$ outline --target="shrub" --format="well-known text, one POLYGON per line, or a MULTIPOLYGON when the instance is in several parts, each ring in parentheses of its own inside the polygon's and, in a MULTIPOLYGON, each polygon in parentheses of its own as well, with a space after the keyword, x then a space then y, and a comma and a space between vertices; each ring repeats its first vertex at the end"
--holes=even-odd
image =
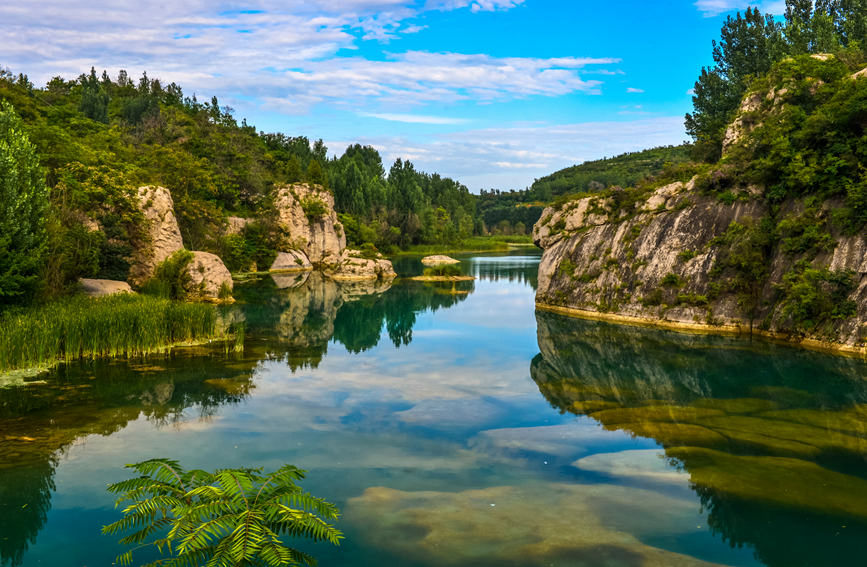
POLYGON ((328 209, 326 205, 322 200, 315 197, 301 199, 300 203, 302 210, 309 221, 314 222, 322 218, 327 215, 328 209))
POLYGON ((193 259, 193 253, 186 250, 179 250, 161 263, 155 268, 154 275, 141 286, 141 291, 146 294, 173 300, 184 300, 188 297, 191 280, 188 270, 189 266, 193 259))
POLYGON ((811 330, 828 320, 836 320, 850 318, 856 314, 857 304, 849 299, 849 295, 855 287, 854 275, 853 271, 831 271, 827 268, 819 269, 813 268, 805 261, 801 261, 783 279, 783 283, 779 286, 783 294, 781 302, 783 314, 797 330, 811 330))
POLYGON ((677 257, 680 262, 686 262, 694 258, 698 255, 698 252, 693 250, 684 250, 679 253, 677 257))
POLYGON ((681 287, 683 284, 682 278, 678 275, 674 273, 668 273, 663 278, 660 283, 666 287, 681 287))
POLYGON ((0 101, 0 304, 17 301, 31 294, 36 286, 37 276, 46 246, 45 216, 48 206, 48 191, 35 149, 25 133, 20 119, 10 104, 0 101))

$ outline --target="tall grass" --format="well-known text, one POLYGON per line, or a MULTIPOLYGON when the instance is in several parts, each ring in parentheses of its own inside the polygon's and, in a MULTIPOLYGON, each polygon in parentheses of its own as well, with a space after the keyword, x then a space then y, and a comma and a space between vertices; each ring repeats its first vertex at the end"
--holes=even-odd
POLYGON ((212 305, 196 303, 183 303, 152 297, 124 294, 95 299, 79 297, 56 301, 43 306, 13 310, 0 314, 0 372, 23 368, 50 366, 59 361, 70 361, 83 358, 128 356, 140 356, 160 351, 173 344, 225 338, 225 331, 220 327, 217 309, 212 305))

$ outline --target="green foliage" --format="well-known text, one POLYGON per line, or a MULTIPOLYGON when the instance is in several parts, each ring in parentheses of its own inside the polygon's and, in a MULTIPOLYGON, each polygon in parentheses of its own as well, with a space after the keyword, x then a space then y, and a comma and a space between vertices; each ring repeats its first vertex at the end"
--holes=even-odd
POLYGON ((79 109, 86 117, 99 122, 108 123, 108 108, 110 97, 96 76, 95 70, 92 66, 90 76, 82 75, 79 80, 81 87, 81 100, 79 105, 79 109))
POLYGON ((323 186, 327 186, 327 178, 321 164, 316 158, 310 161, 306 174, 306 178, 310 183, 323 186))
POLYGON ((684 283, 682 279, 678 274, 673 273, 669 273, 664 276, 660 282, 663 286, 667 287, 676 288, 682 287, 684 283))
POLYGON ((153 276, 141 285, 141 291, 146 294, 166 299, 177 300, 185 300, 190 293, 192 279, 189 273, 189 267, 194 258, 192 252, 183 249, 176 252, 156 266, 153 276))
POLYGON ((813 253, 813 255, 821 251, 832 251, 837 244, 831 233, 831 229, 818 208, 809 207, 800 214, 786 217, 778 223, 777 229, 781 250, 789 254, 813 253))
POLYGON ((0 305, 25 299, 33 292, 46 246, 45 216, 48 205, 48 192, 34 146, 30 142, 19 117, 10 104, 0 101, 0 305))
POLYGON ((328 209, 325 203, 320 199, 313 197, 301 199, 300 205, 303 211, 308 220, 312 222, 318 221, 328 214, 328 209))
POLYGON ((561 262, 557 269, 557 273, 559 276, 571 278, 574 276, 577 266, 571 258, 565 257, 561 262))
MULTIPOLYGON (((296 483, 305 477, 305 471, 287 464, 270 474, 258 469, 222 469, 211 473, 200 470, 185 471, 176 460, 152 459, 128 466, 138 477, 110 485, 107 490, 118 495, 117 506, 127 502, 122 519, 103 527, 103 534, 113 535, 126 534, 120 541, 128 545, 156 547, 166 557, 148 565, 176 566, 211 565, 224 567, 316 565, 315 559, 304 551, 286 545, 284 538, 302 538, 339 545, 343 535, 330 522, 339 518, 339 511, 334 505, 303 491, 296 483)), ((117 562, 123 565, 132 565, 134 549, 119 556, 117 562)))
POLYGON ((53 365, 58 360, 70 361, 85 358, 126 356, 137 357, 161 351, 173 344, 224 338, 224 333, 217 327, 218 315, 215 307, 207 304, 183 303, 143 296, 122 294, 101 298, 73 297, 30 308, 14 308, 0 315, 0 371, 53 365))
POLYGON ((756 86, 752 82, 769 72, 777 62, 783 61, 788 57, 806 54, 834 52, 854 64, 864 62, 863 54, 859 57, 855 55, 867 39, 867 3, 863 0, 842 0, 836 1, 786 0, 785 22, 779 22, 770 15, 762 15, 758 9, 748 8, 743 15, 729 16, 721 29, 720 42, 713 41, 714 67, 703 68, 695 86, 693 99, 694 111, 686 116, 686 130, 694 138, 697 158, 715 162, 720 158, 724 131, 734 117, 745 94, 756 86))
POLYGON ((240 233, 223 237, 219 247, 219 255, 229 270, 234 273, 250 271, 255 265, 257 271, 267 270, 275 260, 279 249, 283 243, 279 228, 268 221, 258 220, 246 224, 240 233))
POLYGON ((148 246, 144 216, 138 207, 134 186, 125 173, 102 166, 86 166, 76 161, 56 172, 57 182, 52 192, 48 223, 48 251, 46 264, 42 272, 46 295, 51 296, 68 291, 82 277, 93 277, 118 280, 127 280, 133 249, 148 246), (85 223, 96 224, 97 230, 85 223))
POLYGON ((856 315, 857 304, 848 297, 855 287, 854 271, 831 271, 827 268, 819 269, 811 267, 806 261, 801 261, 788 273, 784 275, 783 281, 779 288, 782 294, 780 304, 784 315, 795 330, 808 331, 813 330, 829 320, 846 319, 856 315))
POLYGON ((768 262, 774 242, 773 224, 770 218, 764 218, 758 221, 747 219, 742 223, 732 222, 723 235, 715 239, 712 244, 719 248, 718 259, 710 274, 713 278, 719 278, 719 283, 724 283, 727 290, 737 293, 740 306, 752 320, 759 306, 762 287, 768 276, 768 262))
MULTIPOLYGON (((637 152, 626 153, 615 157, 585 162, 556 172, 535 181, 524 202, 538 201, 545 203, 559 196, 584 192, 598 192, 613 186, 633 186, 645 178, 658 176, 664 169, 675 167, 690 160, 690 147, 685 145, 659 147, 637 152)), ((480 199, 484 202, 486 194, 483 190, 480 199)))
POLYGON ((698 252, 694 250, 684 250, 679 253, 677 257, 680 262, 686 262, 692 259, 698 255, 698 252))

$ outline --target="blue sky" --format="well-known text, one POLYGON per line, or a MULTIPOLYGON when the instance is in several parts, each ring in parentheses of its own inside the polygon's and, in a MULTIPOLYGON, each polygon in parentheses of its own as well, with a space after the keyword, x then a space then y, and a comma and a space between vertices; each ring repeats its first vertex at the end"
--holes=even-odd
MULTIPOLYGON (((603 2, 544 0, 254 0, 247 2, 140 0, 31 0, 0 5, 0 64, 15 72, 25 72, 39 85, 57 74, 70 78, 95 66, 115 74, 121 67, 137 78, 145 69, 150 76, 176 82, 203 99, 214 95, 260 129, 324 139, 332 153, 341 153, 348 143, 374 144, 389 163, 398 156, 414 161, 418 168, 457 178, 471 188, 523 188, 542 175, 580 161, 685 140, 681 118, 691 107, 689 92, 701 67, 710 63, 710 47, 726 14, 748 5, 738 0, 693 0, 662 2, 627 0, 603 2)), ((764 2, 763 9, 779 14, 781 2, 764 2)))

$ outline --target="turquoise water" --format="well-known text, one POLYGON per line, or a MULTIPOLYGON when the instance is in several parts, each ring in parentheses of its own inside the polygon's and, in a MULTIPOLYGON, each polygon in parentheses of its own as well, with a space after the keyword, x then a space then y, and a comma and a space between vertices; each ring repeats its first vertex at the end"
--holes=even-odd
MULTIPOLYGON (((460 566, 862 565, 867 525, 867 365, 861 361, 739 339, 694 336, 577 320, 533 311, 538 254, 463 256, 462 268, 479 279, 454 285, 398 281, 393 285, 337 284, 314 275, 266 278, 239 286, 227 317, 247 319, 245 353, 226 355, 220 346, 177 349, 171 356, 126 362, 97 362, 61 367, 38 384, 0 390, 0 565, 107 566, 121 549, 99 529, 119 517, 105 484, 125 478, 124 464, 158 456, 177 458, 190 468, 297 465, 310 471, 303 487, 340 505, 346 541, 338 548, 300 543, 326 566, 460 566)), ((397 272, 408 276, 421 270, 417 257, 396 261, 397 272)))

